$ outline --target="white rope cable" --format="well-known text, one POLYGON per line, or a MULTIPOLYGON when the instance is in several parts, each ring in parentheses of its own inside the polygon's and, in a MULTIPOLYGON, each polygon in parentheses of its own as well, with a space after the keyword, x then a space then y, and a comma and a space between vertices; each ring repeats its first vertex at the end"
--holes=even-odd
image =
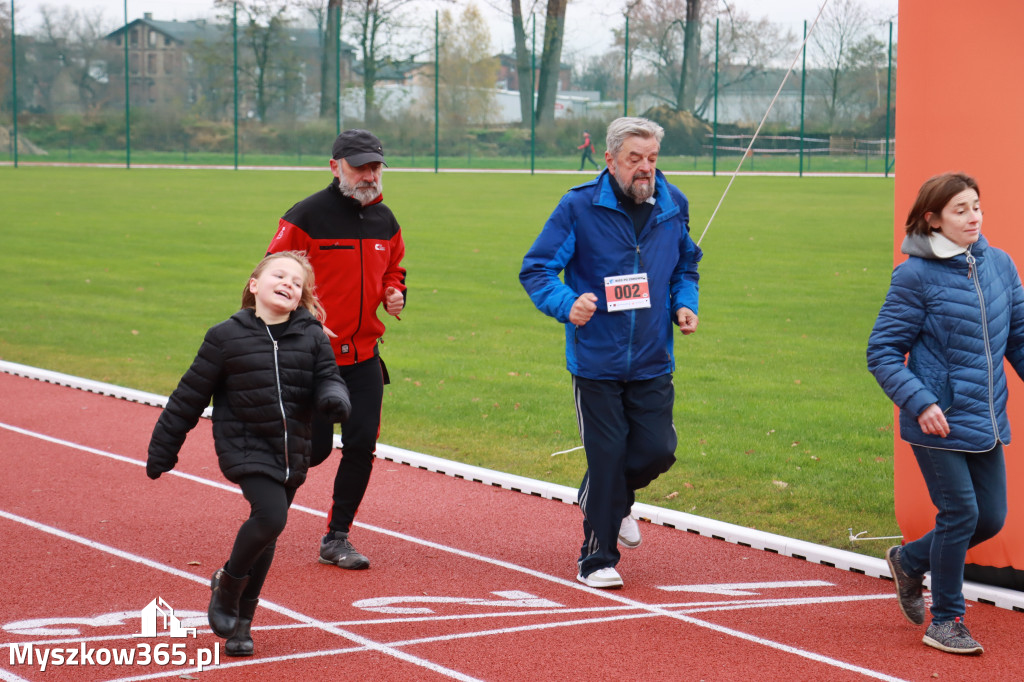
POLYGON ((704 230, 696 243, 699 247, 714 219, 746 158, 772 109, 803 51, 829 0, 824 0, 813 23, 805 36, 800 48, 797 52, 778 89, 770 103, 740 161, 732 175, 723 193, 704 230))
POLYGON ((566 450, 551 453, 551 457, 562 454, 566 454, 574 451, 583 449, 585 446, 578 446, 573 448, 566 450))

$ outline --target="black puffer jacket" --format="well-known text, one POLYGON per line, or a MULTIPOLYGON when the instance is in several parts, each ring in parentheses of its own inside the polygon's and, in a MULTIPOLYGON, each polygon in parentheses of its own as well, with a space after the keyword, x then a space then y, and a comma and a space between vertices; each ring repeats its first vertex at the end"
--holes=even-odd
POLYGON ((310 458, 311 421, 314 409, 337 421, 346 421, 351 409, 348 389, 340 376, 328 338, 319 322, 303 307, 292 313, 289 326, 275 344, 265 323, 250 309, 240 310, 229 319, 209 329, 193 363, 169 399, 154 429, 148 451, 147 473, 152 479, 173 468, 187 433, 193 428, 213 398, 213 434, 220 467, 226 479, 237 483, 244 475, 263 474, 294 488, 304 482, 310 458))

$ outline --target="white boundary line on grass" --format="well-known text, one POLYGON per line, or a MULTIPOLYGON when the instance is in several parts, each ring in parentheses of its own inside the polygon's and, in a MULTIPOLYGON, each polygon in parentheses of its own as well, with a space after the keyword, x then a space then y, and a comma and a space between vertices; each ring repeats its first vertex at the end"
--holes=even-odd
MULTIPOLYGON (((650 522, 752 548, 771 552, 870 576, 889 579, 890 575, 885 560, 791 538, 643 503, 635 503, 632 515, 650 522)), ((451 476, 571 504, 576 503, 577 489, 470 465, 378 443, 376 454, 378 458, 451 476)), ((166 406, 167 397, 65 374, 0 360, 0 371, 7 373, 158 407, 166 406)), ((1024 611, 1024 592, 966 581, 963 590, 966 599, 1017 611, 1024 611)), ((336 446, 341 442, 336 435, 336 446)))
MULTIPOLYGON (((595 175, 584 171, 549 169, 495 169, 473 168, 441 168, 436 171, 432 168, 389 168, 388 172, 420 173, 493 174, 534 175, 579 175, 589 179, 595 175)), ((895 177, 895 173, 853 172, 805 172, 781 171, 740 171, 738 176, 783 177, 846 178, 846 177, 887 179, 895 177)), ((153 170, 236 170, 232 165, 153 164, 132 164, 131 169, 153 170)), ((19 166, 32 167, 92 168, 125 169, 125 163, 23 162, 19 162, 19 166)), ((327 167, 273 166, 239 166, 237 170, 243 171, 326 172, 327 167)), ((726 173, 707 171, 661 171, 665 176, 693 176, 724 177, 726 173)), ((0 162, 0 167, 13 166, 13 162, 0 162)))

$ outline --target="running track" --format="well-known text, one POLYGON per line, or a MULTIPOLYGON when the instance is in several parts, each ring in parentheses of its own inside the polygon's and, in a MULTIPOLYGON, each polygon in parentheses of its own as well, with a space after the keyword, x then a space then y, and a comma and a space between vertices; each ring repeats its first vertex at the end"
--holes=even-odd
POLYGON ((143 471, 148 438, 159 411, 144 394, 78 381, 100 393, 70 388, 71 378, 0 362, 0 680, 186 679, 397 680, 986 680, 1024 680, 1023 603, 1019 593, 971 585, 967 622, 988 651, 975 659, 942 654, 919 643, 923 632, 900 617, 882 561, 637 505, 644 541, 638 549, 622 551, 623 590, 590 589, 574 581, 581 518, 566 489, 448 463, 448 476, 437 473, 440 460, 383 447, 352 537, 373 562, 370 571, 347 572, 315 561, 335 459, 314 471, 299 490, 255 619, 256 657, 226 658, 200 672, 186 665, 102 665, 100 652, 185 643, 182 660, 223 645, 205 626, 209 576, 224 560, 248 505, 218 471, 207 419, 188 437, 176 472, 151 482, 143 471), (165 618, 156 639, 143 637, 143 608, 159 596, 183 626, 197 628, 196 638, 167 638, 165 618), (95 653, 90 665, 42 665, 23 659, 30 643, 36 656, 73 648, 95 653))

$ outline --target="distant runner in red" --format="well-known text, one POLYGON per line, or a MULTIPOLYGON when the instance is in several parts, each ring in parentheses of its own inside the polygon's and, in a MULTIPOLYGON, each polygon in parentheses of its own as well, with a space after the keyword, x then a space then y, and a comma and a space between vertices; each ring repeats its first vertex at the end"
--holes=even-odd
POLYGON ((588 160, 596 169, 600 168, 593 158, 594 148, 589 132, 585 131, 584 130, 583 137, 584 135, 583 144, 578 146, 577 148, 582 150, 582 153, 580 165, 580 171, 584 170, 584 165, 588 160))
MULTIPOLYGON (((405 251, 401 230, 396 218, 382 200, 382 170, 385 165, 381 140, 367 130, 352 129, 342 132, 333 143, 330 167, 335 180, 327 187, 297 203, 280 219, 278 231, 268 247, 268 253, 293 249, 306 252, 316 274, 319 295, 327 314, 325 325, 340 371, 351 393, 352 415, 342 427, 342 454, 335 477, 333 499, 326 534, 319 543, 319 562, 347 569, 368 569, 370 560, 354 548, 349 539, 350 528, 369 482, 379 430, 384 385, 389 383, 386 367, 379 355, 378 342, 386 328, 376 314, 379 307, 397 319, 406 302, 405 270, 401 264, 405 251)), ((313 418, 312 467, 328 459, 333 447, 334 422, 320 415, 313 418)))

